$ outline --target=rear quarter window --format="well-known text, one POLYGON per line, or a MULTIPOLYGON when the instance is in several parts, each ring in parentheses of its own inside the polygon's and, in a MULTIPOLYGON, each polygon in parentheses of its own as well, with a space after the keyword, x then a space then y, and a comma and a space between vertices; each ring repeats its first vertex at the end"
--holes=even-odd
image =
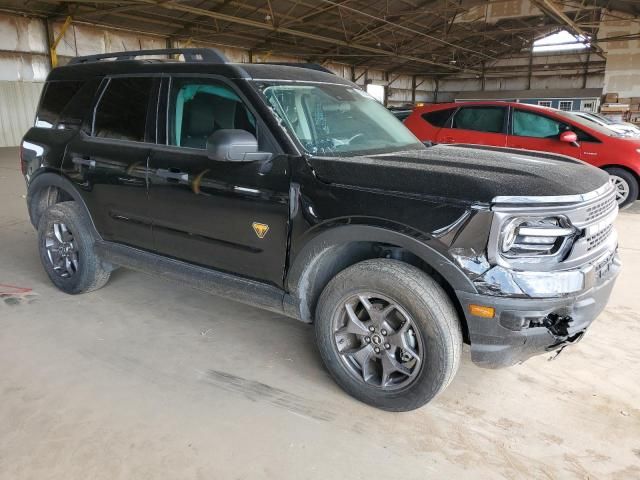
POLYGON ((92 80, 88 81, 60 81, 48 82, 45 86, 36 117, 35 126, 41 128, 70 128, 79 127, 88 113, 99 84, 100 80, 92 80))
POLYGON ((456 109, 451 107, 450 109, 438 110, 425 113, 422 116, 423 119, 433 126, 442 128, 447 125, 452 115, 456 109))

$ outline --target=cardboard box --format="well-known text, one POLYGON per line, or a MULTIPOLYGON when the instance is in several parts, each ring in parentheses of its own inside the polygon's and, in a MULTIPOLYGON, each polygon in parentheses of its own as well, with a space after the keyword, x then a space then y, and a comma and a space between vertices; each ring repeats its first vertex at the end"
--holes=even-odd
POLYGON ((604 97, 604 103, 617 103, 618 101, 618 93, 607 93, 604 97))
POLYGON ((616 103, 623 104, 631 104, 631 98, 625 98, 619 97, 616 103))
POLYGON ((623 113, 630 110, 630 105, 628 104, 614 103, 608 103, 601 106, 601 112, 604 113, 609 113, 607 112, 616 113, 623 113))

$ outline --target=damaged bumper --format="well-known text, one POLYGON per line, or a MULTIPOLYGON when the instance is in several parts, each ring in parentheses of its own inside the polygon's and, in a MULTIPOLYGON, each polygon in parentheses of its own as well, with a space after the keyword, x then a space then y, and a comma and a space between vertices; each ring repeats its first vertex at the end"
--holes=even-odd
MULTIPOLYGON (((482 294, 471 294, 464 292, 457 292, 466 316, 470 337, 472 361, 480 366, 488 368, 497 368, 509 366, 525 360, 535 355, 558 349, 580 340, 589 326, 605 307, 620 269, 620 260, 615 254, 607 269, 583 284, 586 288, 576 294, 553 298, 530 298, 504 297, 482 294), (495 309, 495 317, 490 319, 475 316, 468 312, 471 304, 491 306, 495 309)), ((550 280, 558 273, 549 273, 550 280)))

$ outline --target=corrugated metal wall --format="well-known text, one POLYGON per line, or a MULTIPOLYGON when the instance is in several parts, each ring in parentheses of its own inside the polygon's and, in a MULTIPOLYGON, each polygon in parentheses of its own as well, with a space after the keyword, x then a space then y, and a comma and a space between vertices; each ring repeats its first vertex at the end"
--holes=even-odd
POLYGON ((36 110, 40 94, 44 84, 40 82, 0 81, 0 147, 14 146, 18 146, 24 133, 33 125, 36 110))

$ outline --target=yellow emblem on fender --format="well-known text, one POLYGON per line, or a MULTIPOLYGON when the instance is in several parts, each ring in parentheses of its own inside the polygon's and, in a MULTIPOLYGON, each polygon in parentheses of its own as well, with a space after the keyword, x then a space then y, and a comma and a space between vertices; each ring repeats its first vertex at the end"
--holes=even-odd
POLYGON ((255 221, 252 225, 252 226, 258 238, 263 239, 266 235, 269 230, 269 226, 265 224, 256 222, 255 221))

